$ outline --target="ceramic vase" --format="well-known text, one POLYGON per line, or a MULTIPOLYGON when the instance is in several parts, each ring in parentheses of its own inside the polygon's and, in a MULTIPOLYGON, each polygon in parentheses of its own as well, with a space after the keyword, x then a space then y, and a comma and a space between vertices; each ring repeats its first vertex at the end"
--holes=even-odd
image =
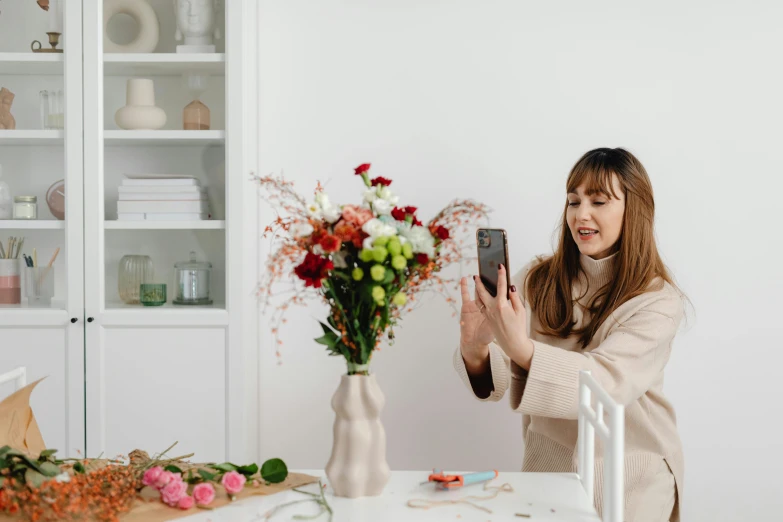
POLYGON ((154 82, 150 79, 137 79, 127 80, 126 105, 118 110, 115 115, 115 121, 120 128, 131 130, 157 130, 163 127, 167 120, 165 112, 160 108, 155 106, 154 82))
POLYGON ((375 375, 343 375, 331 403, 336 416, 333 428, 333 445, 331 455, 325 469, 330 484, 336 496, 351 498, 367 496, 377 496, 381 494, 390 477, 390 470, 386 458, 386 439, 385 432, 380 420, 380 414, 385 402, 385 398, 376 380, 375 375))

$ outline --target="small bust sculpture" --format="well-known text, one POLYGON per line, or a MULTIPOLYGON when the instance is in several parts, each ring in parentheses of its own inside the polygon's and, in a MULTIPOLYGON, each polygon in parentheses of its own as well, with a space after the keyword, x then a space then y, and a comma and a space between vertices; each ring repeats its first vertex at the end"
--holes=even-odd
POLYGON ((177 26, 175 37, 177 41, 184 40, 184 45, 177 45, 177 52, 214 52, 213 38, 220 38, 220 31, 216 24, 218 5, 218 0, 173 0, 176 14, 177 26))
POLYGON ((12 130, 16 128, 16 123, 14 118, 10 111, 15 95, 7 89, 3 87, 0 91, 0 129, 12 130))

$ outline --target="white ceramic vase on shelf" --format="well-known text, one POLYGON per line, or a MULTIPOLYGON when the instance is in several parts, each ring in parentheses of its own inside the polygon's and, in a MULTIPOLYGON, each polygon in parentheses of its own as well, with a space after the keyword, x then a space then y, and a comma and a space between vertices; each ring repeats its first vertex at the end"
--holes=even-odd
POLYGON ((126 90, 126 105, 118 110, 115 115, 115 121, 120 128, 130 130, 156 130, 161 129, 168 119, 164 110, 155 106, 154 82, 150 79, 128 79, 126 90))
POLYGON ((333 430, 333 446, 331 455, 325 469, 329 482, 337 496, 351 498, 366 496, 377 496, 381 494, 390 477, 390 470, 386 458, 386 439, 385 432, 380 420, 380 413, 386 400, 376 380, 375 375, 370 375, 343 375, 339 386, 332 398, 332 407, 336 414, 333 430))

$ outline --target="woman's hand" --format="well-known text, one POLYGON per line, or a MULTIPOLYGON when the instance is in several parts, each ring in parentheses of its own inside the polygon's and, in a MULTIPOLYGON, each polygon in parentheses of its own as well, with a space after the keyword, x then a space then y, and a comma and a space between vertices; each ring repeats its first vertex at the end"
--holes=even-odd
POLYGON ((460 282, 462 302, 460 318, 460 346, 461 352, 469 368, 480 369, 489 356, 487 345, 494 339, 491 327, 485 316, 480 311, 480 302, 476 295, 476 300, 471 300, 468 290, 467 278, 463 277, 460 282))
POLYGON ((534 349, 534 345, 527 335, 527 318, 525 308, 514 285, 510 289, 510 300, 506 298, 507 292, 505 267, 501 264, 498 268, 498 276, 497 297, 492 297, 478 276, 474 276, 479 304, 480 313, 484 316, 489 325, 497 343, 514 362, 524 369, 529 370, 534 349))

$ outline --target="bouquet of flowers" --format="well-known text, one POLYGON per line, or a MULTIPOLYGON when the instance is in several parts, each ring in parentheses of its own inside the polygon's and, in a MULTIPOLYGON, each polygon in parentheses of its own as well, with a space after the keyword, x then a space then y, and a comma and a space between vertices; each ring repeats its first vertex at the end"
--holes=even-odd
MULTIPOLYGON (((281 208, 289 215, 283 218, 279 212, 273 223, 265 228, 263 238, 271 233, 284 239, 279 247, 270 251, 266 273, 258 292, 266 307, 274 294, 273 286, 282 279, 293 280, 293 296, 277 308, 272 329, 277 345, 283 344, 279 337, 279 324, 290 304, 303 304, 312 292, 330 306, 326 324, 319 321, 324 334, 314 340, 325 346, 330 355, 343 356, 348 364, 348 374, 368 374, 368 365, 384 334, 388 331, 388 339, 393 345, 395 327, 403 314, 412 310, 417 294, 437 288, 440 294, 450 282, 458 289, 459 279, 442 278, 440 273, 447 265, 465 260, 463 241, 455 237, 456 231, 465 231, 480 218, 486 218, 488 211, 484 205, 470 200, 454 200, 425 225, 417 218, 417 207, 399 205, 399 199, 390 188, 392 180, 382 177, 370 178, 370 163, 364 163, 355 168, 355 176, 360 176, 365 186, 361 205, 333 204, 319 182, 316 187, 313 201, 308 202, 293 190, 293 182, 267 176, 254 178, 272 195, 263 198, 276 209, 281 208), (285 232, 281 237, 276 233, 281 229, 285 232)), ((456 311, 456 299, 447 295, 446 300, 456 311)))

